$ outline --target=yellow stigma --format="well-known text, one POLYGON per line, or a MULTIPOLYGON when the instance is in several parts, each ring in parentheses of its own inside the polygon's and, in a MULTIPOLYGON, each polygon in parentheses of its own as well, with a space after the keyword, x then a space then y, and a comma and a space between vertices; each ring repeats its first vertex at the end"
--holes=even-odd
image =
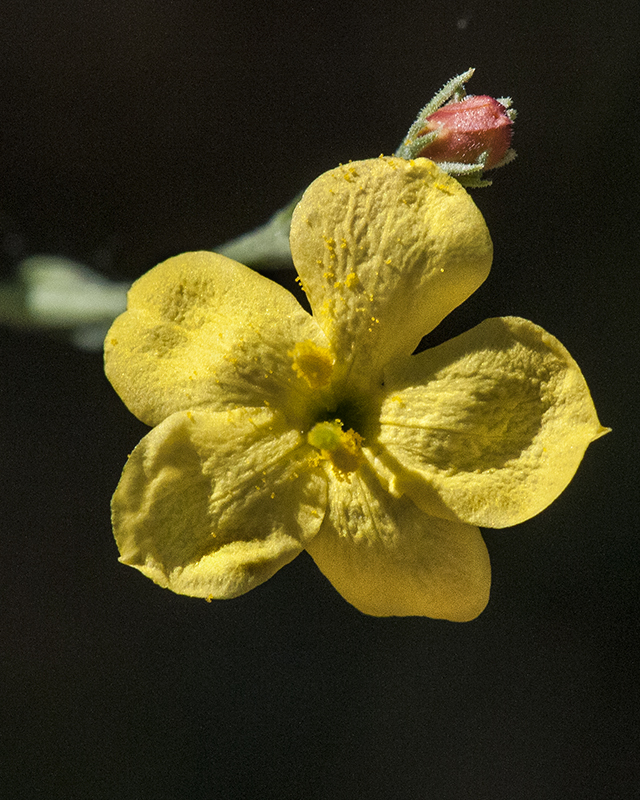
POLYGON ((298 377, 303 378, 313 390, 327 386, 330 381, 335 360, 329 349, 320 347, 310 340, 305 340, 296 344, 288 354, 293 360, 292 366, 298 377))
POLYGON ((340 420, 317 423, 308 434, 307 439, 310 444, 320 451, 319 460, 324 459, 331 462, 336 477, 340 480, 349 480, 348 476, 357 469, 363 458, 361 447, 363 439, 360 435, 351 429, 344 431, 340 420))

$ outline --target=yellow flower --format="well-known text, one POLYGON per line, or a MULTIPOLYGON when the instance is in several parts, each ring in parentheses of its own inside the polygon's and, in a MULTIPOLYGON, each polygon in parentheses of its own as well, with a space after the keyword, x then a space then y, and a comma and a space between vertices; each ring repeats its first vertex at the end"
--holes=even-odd
POLYGON ((480 212, 459 184, 426 159, 384 158, 348 164, 323 175, 310 186, 294 212, 291 233, 292 255, 313 312, 311 317, 284 288, 228 258, 209 252, 188 253, 165 261, 138 280, 129 293, 128 310, 116 320, 106 339, 106 374, 131 411, 153 428, 131 454, 113 499, 113 525, 122 560, 174 592, 208 598, 231 598, 250 590, 306 549, 337 590, 362 612, 375 615, 418 615, 462 621, 476 617, 487 604, 490 585, 490 560, 477 526, 512 526, 538 513, 556 498, 572 478, 589 443, 603 433, 580 369, 560 343, 532 323, 516 318, 491 319, 445 344, 412 356, 420 340, 484 281, 491 267, 492 243, 480 212))

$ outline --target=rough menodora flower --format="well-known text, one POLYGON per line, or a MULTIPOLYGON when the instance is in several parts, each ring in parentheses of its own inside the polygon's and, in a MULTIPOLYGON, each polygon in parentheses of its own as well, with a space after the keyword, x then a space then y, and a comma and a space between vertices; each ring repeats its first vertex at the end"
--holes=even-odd
POLYGON ((341 595, 362 611, 374 615, 418 615, 462 621, 476 617, 487 604, 490 585, 489 557, 477 526, 502 527, 524 521, 550 504, 571 480, 588 444, 602 433, 583 375, 562 345, 534 324, 517 318, 492 319, 441 346, 412 355, 422 337, 481 285, 491 268, 492 244, 481 214, 460 184, 425 159, 383 158, 346 164, 321 176, 308 189, 293 214, 291 252, 314 315, 309 315, 285 289, 230 259, 210 252, 188 253, 165 261, 138 280, 129 293, 128 310, 116 320, 106 339, 106 372, 130 410, 153 428, 131 454, 113 499, 113 525, 122 560, 174 592, 208 598, 233 598, 262 583, 305 548, 341 595))

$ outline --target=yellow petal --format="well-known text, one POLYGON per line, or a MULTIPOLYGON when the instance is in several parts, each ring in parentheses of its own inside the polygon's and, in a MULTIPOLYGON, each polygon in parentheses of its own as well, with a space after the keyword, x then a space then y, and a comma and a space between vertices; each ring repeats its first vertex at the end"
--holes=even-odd
POLYGON ((342 596, 362 612, 377 616, 423 616, 459 621, 468 621, 478 616, 487 604, 490 587, 490 565, 487 550, 478 529, 472 526, 429 516, 420 510, 407 498, 394 498, 383 489, 371 469, 365 466, 352 476, 350 482, 329 478, 329 500, 327 513, 321 531, 306 547, 320 569, 342 596))
POLYGON ((429 512, 487 527, 504 527, 518 523, 539 513, 560 494, 572 478, 589 443, 607 431, 600 424, 586 383, 574 359, 556 339, 531 322, 512 317, 487 320, 472 330, 444 344, 411 357, 390 368, 387 375, 388 394, 382 406, 380 440, 395 463, 397 478, 396 491, 406 491, 420 507, 429 512))
POLYGON ((136 568, 157 583, 181 594, 211 598, 233 598, 261 583, 296 556, 321 525, 326 501, 326 478, 317 470, 310 470, 307 456, 310 449, 297 431, 290 429, 282 420, 264 409, 242 409, 226 412, 176 412, 147 435, 130 456, 112 501, 114 531, 121 554, 121 561, 136 568))
POLYGON ((409 161, 392 157, 349 163, 322 175, 310 185, 294 212, 291 230, 292 255, 314 313, 333 346, 340 364, 357 380, 359 373, 377 378, 381 368, 398 355, 410 355, 423 337, 482 284, 490 269, 493 245, 481 214, 463 187, 425 158, 409 161))
POLYGON ((147 424, 155 425, 176 411, 202 406, 217 410, 243 405, 258 406, 269 404, 294 415, 305 412, 312 389, 294 370, 290 353, 299 341, 308 341, 324 349, 327 345, 326 339, 315 322, 290 293, 272 281, 233 261, 215 253, 198 252, 183 254, 162 263, 136 281, 129 293, 127 311, 116 319, 105 340, 105 367, 108 378, 132 412, 147 424))

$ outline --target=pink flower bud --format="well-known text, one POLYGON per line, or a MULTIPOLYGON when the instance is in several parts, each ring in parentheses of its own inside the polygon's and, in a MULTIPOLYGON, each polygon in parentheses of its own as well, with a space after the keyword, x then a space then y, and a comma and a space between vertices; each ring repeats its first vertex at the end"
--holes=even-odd
POLYGON ((502 160, 510 147, 512 132, 512 120, 507 113, 505 106, 492 97, 486 96, 468 96, 461 101, 448 103, 427 117, 425 126, 418 135, 423 135, 436 131, 439 136, 417 154, 437 162, 459 162, 471 164, 476 162, 483 152, 488 152, 488 156, 484 169, 490 169, 502 160))

